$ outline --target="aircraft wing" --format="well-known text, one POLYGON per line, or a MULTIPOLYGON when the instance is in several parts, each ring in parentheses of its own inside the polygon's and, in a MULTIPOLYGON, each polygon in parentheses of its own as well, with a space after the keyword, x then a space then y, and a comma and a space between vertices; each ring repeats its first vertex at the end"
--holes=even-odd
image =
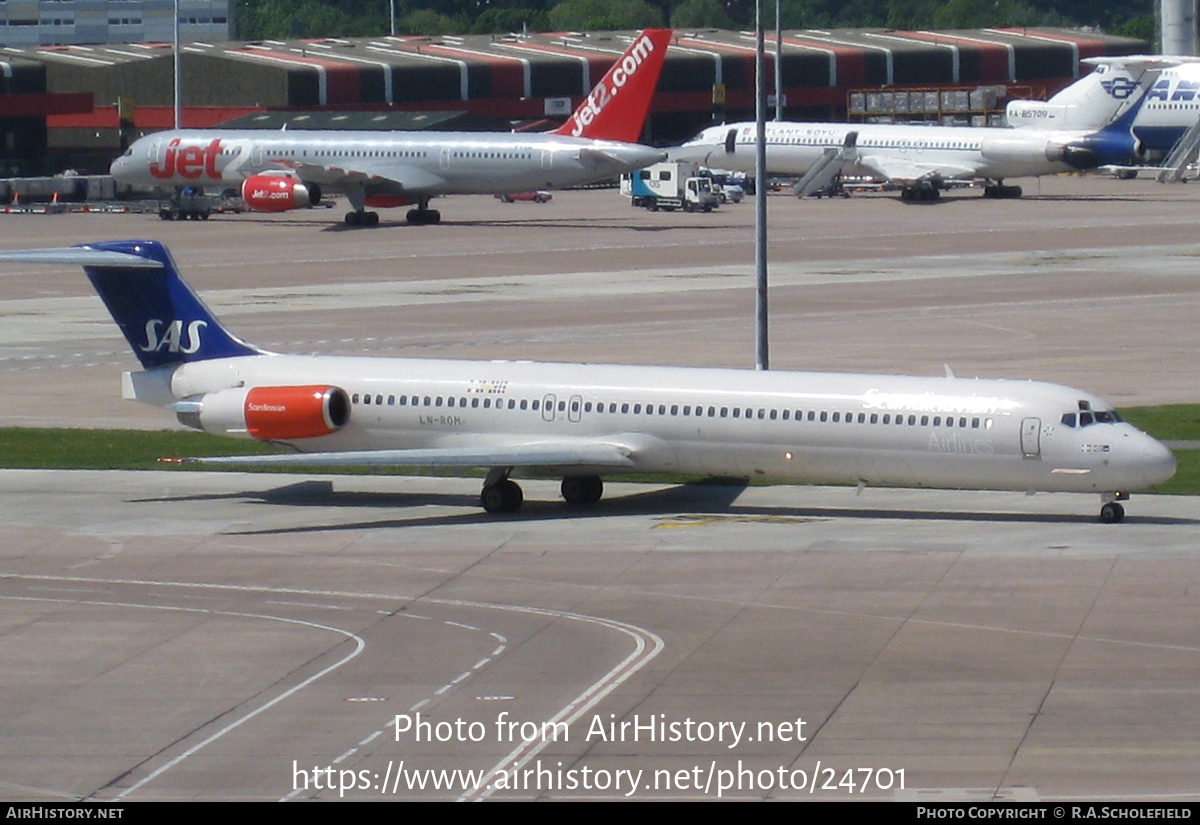
POLYGON ((442 177, 414 165, 397 163, 377 158, 358 158, 340 166, 296 162, 290 159, 280 158, 271 161, 282 167, 293 169, 302 180, 330 187, 361 185, 369 187, 383 187, 397 191, 420 191, 434 189, 446 183, 442 177))
POLYGON ((924 163, 892 157, 875 155, 859 155, 858 164, 878 176, 895 183, 906 184, 938 179, 970 179, 976 176, 977 171, 973 166, 941 163, 924 163))
POLYGON ((363 466, 462 467, 484 468, 497 467, 607 467, 628 469, 634 465, 632 457, 633 449, 623 444, 579 439, 505 444, 435 448, 242 456, 228 456, 188 459, 194 462, 207 464, 284 467, 291 466, 363 466))

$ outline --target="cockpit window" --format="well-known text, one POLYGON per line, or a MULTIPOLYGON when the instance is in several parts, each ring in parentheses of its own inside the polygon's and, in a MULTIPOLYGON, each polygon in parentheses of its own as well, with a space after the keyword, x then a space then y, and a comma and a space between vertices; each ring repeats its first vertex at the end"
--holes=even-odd
POLYGON ((1077 413, 1065 413, 1061 419, 1062 425, 1069 427, 1086 427, 1095 424, 1114 424, 1124 422, 1121 417, 1115 410, 1090 412, 1084 411, 1077 413))

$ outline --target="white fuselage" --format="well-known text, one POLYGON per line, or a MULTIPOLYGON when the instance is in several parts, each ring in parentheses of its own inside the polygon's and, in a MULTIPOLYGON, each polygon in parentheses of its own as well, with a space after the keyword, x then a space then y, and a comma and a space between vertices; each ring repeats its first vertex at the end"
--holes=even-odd
POLYGON ((278 131, 209 129, 161 132, 140 139, 112 164, 111 173, 118 182, 150 186, 233 186, 256 174, 288 174, 337 192, 360 186, 369 195, 495 194, 529 190, 563 188, 621 174, 655 162, 664 155, 661 151, 635 144, 546 134, 433 132, 278 131))
MULTIPOLYGON (((946 180, 1004 179, 1014 177, 1037 176, 1075 170, 1060 159, 1064 145, 1087 134, 1082 132, 1047 132, 988 127, 973 128, 907 125, 770 122, 766 124, 766 167, 768 174, 780 176, 803 176, 822 156, 826 149, 843 145, 849 132, 857 132, 857 155, 887 162, 843 170, 847 173, 879 177, 878 166, 890 164, 939 170, 935 177, 946 180)), ((755 125, 749 122, 710 127, 669 153, 672 160, 688 161, 712 168, 753 173, 755 164, 755 125), (735 131, 734 152, 727 152, 729 131, 735 131)))
POLYGON ((218 359, 165 368, 161 375, 174 398, 183 399, 234 387, 279 386, 328 382, 344 390, 352 400, 349 422, 338 432, 293 443, 300 451, 324 453, 371 450, 491 448, 587 441, 619 446, 632 459, 625 471, 747 476, 811 483, 845 483, 946 488, 1092 492, 1140 490, 1171 477, 1176 463, 1167 448, 1117 417, 1110 406, 1092 395, 1062 386, 1027 381, 517 362, 482 362, 314 356, 266 355, 218 359))

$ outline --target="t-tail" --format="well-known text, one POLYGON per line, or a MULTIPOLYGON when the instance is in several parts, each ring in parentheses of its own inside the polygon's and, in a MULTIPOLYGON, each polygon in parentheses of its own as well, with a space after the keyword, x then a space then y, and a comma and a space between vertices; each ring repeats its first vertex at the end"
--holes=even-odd
POLYGON ((0 253, 0 261, 22 261, 81 265, 144 368, 148 370, 183 363, 238 356, 268 354, 230 333, 218 320, 182 279, 168 250, 160 242, 133 240, 96 243, 61 249, 7 251, 0 253))
POLYGON ((660 74, 672 32, 668 29, 647 29, 636 36, 629 47, 583 101, 563 126, 553 132, 560 135, 632 143, 638 142, 660 74))
POLYGON ((1178 60, 1157 56, 1090 57, 1082 62, 1095 66, 1093 71, 1045 101, 1018 100, 1010 102, 1006 108, 1006 116, 1009 126, 1020 129, 1087 131, 1109 131, 1130 128, 1149 91, 1164 68, 1177 64, 1178 60))

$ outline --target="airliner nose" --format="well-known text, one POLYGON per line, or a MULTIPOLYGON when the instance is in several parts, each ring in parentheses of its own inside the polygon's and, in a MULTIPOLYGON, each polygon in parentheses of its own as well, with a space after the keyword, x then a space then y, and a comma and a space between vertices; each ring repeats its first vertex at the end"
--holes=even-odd
POLYGON ((129 159, 123 155, 113 161, 110 167, 110 175, 120 182, 122 177, 129 167, 129 159))
POLYGON ((1147 486, 1152 486, 1163 483, 1172 478, 1176 471, 1177 462, 1170 450, 1162 443, 1146 435, 1146 442, 1142 454, 1141 462, 1147 486))

